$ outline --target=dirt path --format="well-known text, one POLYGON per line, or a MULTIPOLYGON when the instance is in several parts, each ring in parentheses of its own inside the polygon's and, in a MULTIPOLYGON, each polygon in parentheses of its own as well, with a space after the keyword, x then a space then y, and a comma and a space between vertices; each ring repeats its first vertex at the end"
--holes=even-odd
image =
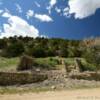
POLYGON ((100 100, 100 88, 98 89, 90 89, 76 90, 61 91, 57 92, 50 92, 36 93, 21 94, 4 95, 0 95, 0 100, 100 100))

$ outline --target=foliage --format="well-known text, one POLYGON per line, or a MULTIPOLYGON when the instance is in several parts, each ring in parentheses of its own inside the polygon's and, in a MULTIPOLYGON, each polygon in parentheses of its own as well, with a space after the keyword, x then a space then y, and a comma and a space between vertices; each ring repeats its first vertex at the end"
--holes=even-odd
POLYGON ((7 45, 7 43, 5 39, 0 39, 0 49, 4 49, 7 45))
MULTIPOLYGON (((16 37, 17 36, 8 38, 0 39, 0 56, 7 57, 19 57, 23 55, 24 54, 31 56, 35 58, 39 58, 42 60, 34 62, 34 65, 40 66, 46 68, 50 68, 56 65, 60 62, 56 60, 58 59, 54 59, 53 57, 59 57, 72 58, 77 57, 81 58, 84 57, 86 59, 87 63, 88 64, 84 64, 84 70, 95 70, 95 67, 98 70, 100 66, 100 47, 96 46, 89 47, 85 46, 82 45, 83 41, 79 40, 70 40, 55 38, 40 38, 40 37, 33 39, 35 38, 25 37, 16 37), (47 57, 51 57, 49 58, 47 59, 47 57), (46 58, 47 60, 43 60, 46 58)), ((69 61, 72 63, 73 63, 73 61, 69 61)))
POLYGON ((96 66, 92 64, 87 62, 85 59, 81 59, 82 66, 82 70, 85 71, 96 71, 96 66))
POLYGON ((94 47, 87 48, 87 49, 84 56, 87 61, 88 62, 96 66, 96 70, 100 70, 100 47, 98 46, 92 46, 94 47))
POLYGON ((8 38, 0 39, 0 53, 1 51, 0 55, 2 56, 9 57, 13 57, 22 56, 23 52, 25 54, 27 54, 34 57, 52 57, 56 56, 65 57, 72 57, 79 56, 79 58, 81 54, 79 54, 81 53, 76 51, 78 51, 79 43, 80 45, 81 41, 73 40, 67 40, 56 38, 50 38, 52 39, 45 38, 41 38, 39 37, 35 39, 34 38, 26 37, 15 37, 17 36, 8 38))
POLYGON ((24 48, 23 44, 19 42, 20 43, 16 42, 18 43, 12 43, 8 45, 4 50, 3 48, 2 54, 3 56, 8 57, 16 57, 22 55, 23 51, 24 53, 24 48))

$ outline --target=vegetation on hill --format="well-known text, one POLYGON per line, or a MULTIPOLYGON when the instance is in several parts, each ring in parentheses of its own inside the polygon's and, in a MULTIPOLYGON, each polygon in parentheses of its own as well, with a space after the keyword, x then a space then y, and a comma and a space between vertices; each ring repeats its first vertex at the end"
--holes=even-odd
MULTIPOLYGON (((46 68, 53 68, 57 65, 59 65, 59 58, 61 58, 61 57, 65 59, 66 57, 67 63, 71 62, 71 65, 74 61, 72 59, 77 57, 78 58, 85 58, 87 62, 85 62, 85 64, 83 60, 84 69, 85 70, 92 70, 99 69, 100 65, 100 45, 98 44, 99 38, 96 40, 71 40, 55 38, 50 38, 52 39, 46 38, 40 38, 40 37, 33 39, 35 38, 25 37, 15 37, 17 36, 13 37, 0 39, 0 59, 1 59, 0 63, 0 67, 5 66, 7 67, 8 65, 11 66, 18 64, 19 60, 17 60, 15 59, 23 55, 27 55, 31 57, 35 58, 34 66, 46 68), (56 60, 56 57, 60 57, 58 58, 56 60), (70 60, 67 59, 71 58, 70 60), (5 58, 6 60, 4 63, 5 58), (2 60, 3 58, 4 60, 2 60), (70 61, 72 60, 72 62, 70 61), (9 63, 11 64, 8 64, 9 63), (95 66, 97 67, 94 67, 95 66)), ((24 62, 26 62, 25 60, 24 62)))
POLYGON ((37 58, 42 57, 59 56, 62 57, 80 57, 81 55, 82 50, 80 45, 80 41, 78 39, 77 41, 71 40, 58 39, 50 38, 52 39, 43 38, 39 38, 39 37, 35 39, 28 37, 15 37, 17 36, 8 38, 0 39, 0 55, 4 57, 17 57, 23 55, 21 54, 26 54, 37 58))

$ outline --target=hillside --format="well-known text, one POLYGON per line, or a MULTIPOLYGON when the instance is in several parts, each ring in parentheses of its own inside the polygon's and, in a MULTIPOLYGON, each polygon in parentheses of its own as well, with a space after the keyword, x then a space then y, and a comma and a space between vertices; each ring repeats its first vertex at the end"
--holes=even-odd
POLYGON ((100 37, 93 39, 87 39, 83 40, 86 46, 91 46, 96 45, 100 45, 100 37))

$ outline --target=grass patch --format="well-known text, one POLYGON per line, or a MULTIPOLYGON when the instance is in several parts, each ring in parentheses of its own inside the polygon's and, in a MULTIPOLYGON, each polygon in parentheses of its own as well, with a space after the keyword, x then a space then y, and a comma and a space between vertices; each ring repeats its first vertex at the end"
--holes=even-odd
MULTIPOLYGON (((75 65, 75 58, 66 58, 52 57, 48 57, 44 58, 36 58, 34 59, 36 63, 35 62, 34 67, 38 67, 37 68, 39 67, 45 69, 59 69, 63 67, 61 64, 61 62, 60 62, 62 59, 66 61, 64 62, 67 63, 69 65, 75 65)), ((17 58, 8 58, 0 57, 0 71, 4 70, 2 71, 9 70, 16 70, 17 66, 18 66, 20 58, 19 60, 18 56, 17 58)), ((95 71, 96 69, 96 67, 94 65, 87 63, 85 59, 81 58, 80 58, 82 62, 84 69, 84 71, 95 71)))
POLYGON ((0 70, 5 70, 16 69, 16 67, 19 62, 19 58, 8 58, 0 57, 0 70))
POLYGON ((58 59, 55 57, 49 57, 45 58, 36 58, 35 60, 36 64, 34 66, 43 68, 48 69, 56 69, 57 67, 58 64, 59 66, 59 59, 58 59))
MULTIPOLYGON (((3 71, 8 70, 6 71, 11 70, 16 70, 17 66, 18 66, 20 58, 19 60, 18 56, 17 58, 8 58, 0 57, 0 70, 3 71)), ((54 57, 48 57, 46 58, 35 58, 36 66, 36 67, 47 68, 54 68, 54 69, 57 67, 55 66, 59 64, 58 58, 54 57)), ((35 66, 35 65, 34 64, 34 66, 35 66)))
POLYGON ((64 61, 65 59, 65 63, 67 63, 69 65, 75 65, 75 58, 63 58, 64 61))

